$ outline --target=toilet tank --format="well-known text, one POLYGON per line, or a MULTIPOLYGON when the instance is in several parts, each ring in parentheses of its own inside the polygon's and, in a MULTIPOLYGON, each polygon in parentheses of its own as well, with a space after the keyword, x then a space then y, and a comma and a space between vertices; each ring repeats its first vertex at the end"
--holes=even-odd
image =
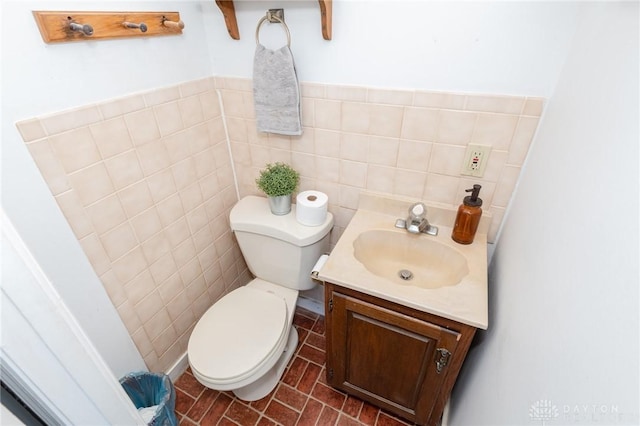
POLYGON ((250 271, 258 278, 296 290, 307 290, 314 287, 315 283, 310 277, 310 273, 316 262, 322 254, 328 252, 330 244, 329 233, 333 225, 333 217, 330 212, 322 225, 310 227, 297 223, 294 204, 290 213, 280 216, 272 214, 266 197, 248 196, 240 200, 230 211, 230 224, 250 271))

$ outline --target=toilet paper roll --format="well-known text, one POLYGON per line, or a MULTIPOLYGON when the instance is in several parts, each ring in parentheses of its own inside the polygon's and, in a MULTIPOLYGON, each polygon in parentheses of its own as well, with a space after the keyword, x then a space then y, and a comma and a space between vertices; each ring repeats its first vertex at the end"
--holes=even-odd
POLYGON ((327 215, 328 203, 328 196, 324 193, 317 191, 310 190, 299 193, 296 199, 296 219, 300 224, 308 226, 318 226, 324 223, 327 215))
POLYGON ((312 279, 318 279, 318 277, 319 273, 329 258, 329 255, 325 254, 322 254, 312 269, 310 275, 312 279))

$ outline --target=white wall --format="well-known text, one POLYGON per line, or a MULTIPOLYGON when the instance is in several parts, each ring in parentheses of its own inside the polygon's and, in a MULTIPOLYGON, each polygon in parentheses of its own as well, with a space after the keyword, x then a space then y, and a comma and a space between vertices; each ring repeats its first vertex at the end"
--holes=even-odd
POLYGON ((489 330, 480 344, 472 350, 454 394, 451 425, 486 425, 543 424, 638 424, 639 382, 639 288, 639 172, 639 9, 637 1, 617 4, 592 3, 581 22, 554 95, 550 100, 495 254, 491 277, 491 318, 489 330), (546 401, 551 411, 545 420, 544 414, 529 410, 541 401, 546 401))
MULTIPOLYGON (((508 94, 546 97, 551 94, 565 58, 578 16, 576 12, 581 6, 578 2, 523 2, 397 1, 363 1, 347 0, 333 2, 333 40, 323 41, 320 25, 320 11, 317 1, 280 1, 269 2, 236 1, 236 11, 241 39, 237 41, 229 38, 219 11, 212 12, 207 30, 215 75, 251 77, 256 24, 268 8, 285 8, 285 19, 292 35, 292 48, 300 81, 382 87, 508 94)), ((284 44, 285 37, 280 25, 264 23, 261 28, 260 41, 268 47, 275 48, 284 44)))
POLYGON ((206 46, 200 2, 166 1, 126 2, 69 2, 3 1, 2 6, 2 204, 8 216, 42 268, 118 378, 129 371, 144 369, 145 365, 64 217, 61 213, 15 126, 16 121, 44 114, 211 75, 211 64, 206 46), (70 43, 44 44, 32 15, 31 10, 84 10, 179 11, 186 26, 183 36, 177 36, 70 43))
POLYGON ((4 112, 16 120, 58 111, 133 93, 209 76, 211 75, 211 66, 201 9, 210 2, 192 1, 171 1, 155 0, 131 2, 113 1, 20 1, 2 0, 3 43, 2 58, 4 112), (181 36, 170 36, 44 44, 32 14, 32 10, 91 11, 178 11, 186 26, 181 36))
MULTIPOLYGON (((305 81, 433 90, 451 90, 545 96, 552 92, 576 22, 576 4, 422 2, 400 1, 334 1, 333 41, 321 39, 319 6, 316 1, 276 1, 272 2, 236 1, 242 39, 236 42, 228 36, 221 13, 213 1, 169 1, 153 0, 134 2, 92 1, 14 1, 2 0, 2 205, 32 253, 117 375, 140 365, 139 357, 106 294, 44 182, 13 123, 31 117, 211 75, 251 76, 255 26, 267 7, 283 7, 293 36, 293 48, 301 79, 305 81), (183 36, 54 44, 43 43, 32 16, 31 10, 146 10, 179 11, 186 25, 183 36)), ((282 41, 282 31, 275 25, 264 25, 261 42, 268 45, 282 41)))

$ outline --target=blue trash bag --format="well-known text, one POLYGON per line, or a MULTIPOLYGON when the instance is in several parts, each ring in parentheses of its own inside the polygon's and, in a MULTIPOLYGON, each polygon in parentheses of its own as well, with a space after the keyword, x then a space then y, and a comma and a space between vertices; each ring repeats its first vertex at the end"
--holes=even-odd
POLYGON ((126 392, 129 396, 136 408, 141 409, 157 406, 152 418, 147 424, 151 426, 179 426, 175 413, 176 394, 172 383, 170 379, 167 375, 159 373, 141 372, 129 374, 120 379, 120 382, 126 392))

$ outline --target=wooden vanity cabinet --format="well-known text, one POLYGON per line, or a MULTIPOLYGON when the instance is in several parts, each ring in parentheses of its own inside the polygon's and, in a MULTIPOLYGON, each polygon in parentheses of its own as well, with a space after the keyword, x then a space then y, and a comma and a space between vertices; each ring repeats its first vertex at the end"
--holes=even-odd
POLYGON ((327 381, 330 385, 422 426, 438 424, 475 332, 474 327, 443 318, 329 283, 325 283, 326 358, 327 381))

